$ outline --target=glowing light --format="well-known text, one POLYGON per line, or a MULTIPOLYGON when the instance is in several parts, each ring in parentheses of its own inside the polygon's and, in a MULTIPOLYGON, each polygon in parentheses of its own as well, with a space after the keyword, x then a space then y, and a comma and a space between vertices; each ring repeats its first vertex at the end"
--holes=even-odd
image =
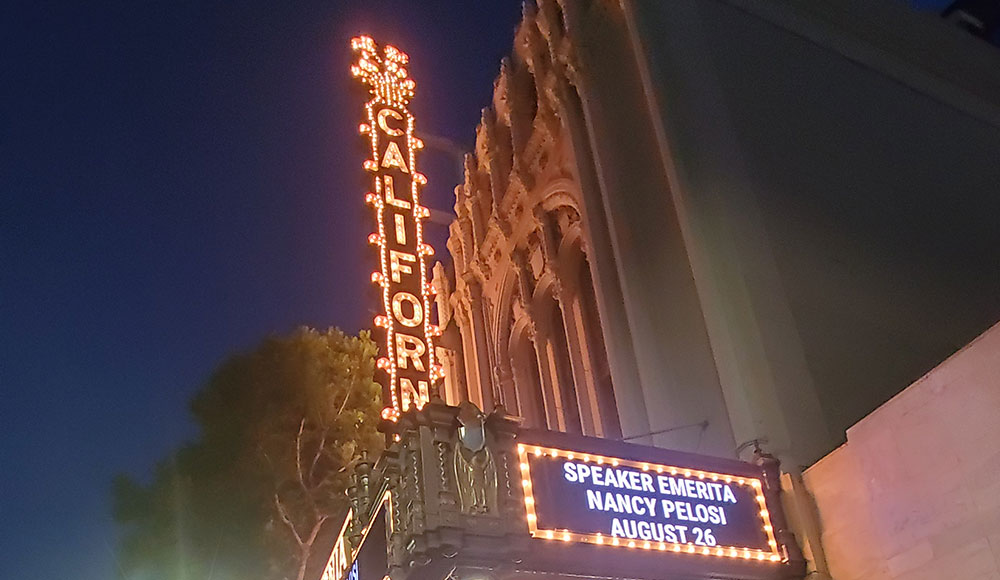
POLYGON ((759 490, 762 485, 759 479, 751 478, 735 478, 730 475, 712 472, 617 458, 526 443, 518 443, 517 450, 524 494, 524 502, 529 531, 532 537, 652 550, 683 552, 698 558, 705 557, 754 559, 766 562, 781 562, 781 556, 763 494, 759 492, 752 497, 758 502, 761 528, 767 535, 769 550, 752 549, 728 545, 707 546, 693 543, 641 542, 612 535, 607 537, 599 533, 581 533, 560 529, 543 529, 539 527, 536 509, 537 501, 534 495, 531 478, 531 458, 550 457, 574 461, 593 462, 598 465, 607 464, 660 473, 681 474, 685 476, 746 485, 759 490))
POLYGON ((444 376, 443 367, 435 361, 434 337, 441 334, 440 328, 431 321, 433 290, 427 282, 427 256, 433 255, 434 249, 424 242, 422 220, 430 216, 429 210, 420 204, 420 190, 427 182, 426 176, 417 170, 416 152, 425 144, 414 135, 414 118, 408 107, 416 87, 407 70, 409 56, 391 45, 380 46, 367 35, 350 40, 358 59, 351 68, 352 75, 368 86, 370 98, 364 107, 366 118, 358 126, 359 133, 369 140, 372 154, 363 163, 363 168, 372 175, 373 190, 365 194, 365 202, 374 209, 377 231, 369 235, 368 241, 378 249, 380 269, 372 274, 372 282, 382 287, 383 313, 375 318, 375 325, 385 331, 383 347, 385 356, 378 358, 377 367, 388 375, 384 385, 386 404, 383 418, 393 422, 412 405, 420 409, 428 400, 435 381, 444 376))

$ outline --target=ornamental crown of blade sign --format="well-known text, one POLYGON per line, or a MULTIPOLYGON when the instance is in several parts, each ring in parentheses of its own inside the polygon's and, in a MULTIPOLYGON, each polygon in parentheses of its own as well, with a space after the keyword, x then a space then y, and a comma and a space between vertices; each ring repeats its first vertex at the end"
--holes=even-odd
POLYGON ((415 82, 408 77, 408 72, 405 66, 410 62, 407 54, 390 45, 386 45, 380 53, 374 40, 367 36, 360 36, 351 40, 352 50, 359 53, 359 61, 350 69, 353 75, 369 85, 372 96, 380 96, 389 103, 407 106, 414 95, 415 82))

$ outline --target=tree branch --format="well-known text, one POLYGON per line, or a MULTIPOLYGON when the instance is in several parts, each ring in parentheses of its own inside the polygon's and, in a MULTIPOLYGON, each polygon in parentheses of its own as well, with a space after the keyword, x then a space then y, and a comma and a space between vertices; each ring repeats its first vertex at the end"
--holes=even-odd
POLYGON ((322 526, 329 516, 321 516, 314 525, 308 538, 307 542, 300 544, 300 559, 297 580, 304 580, 306 570, 313 545, 319 533, 322 526))
POLYGON ((339 417, 345 408, 348 402, 353 391, 354 385, 356 381, 356 376, 352 372, 350 383, 347 392, 343 401, 334 419, 335 420, 339 417))
POLYGON ((317 447, 309 469, 308 476, 309 481, 312 482, 314 477, 316 466, 323 453, 325 446, 328 430, 327 428, 323 429, 321 439, 317 447))
POLYGON ((296 459, 296 470, 299 482, 304 491, 308 494, 308 490, 304 480, 301 462, 301 457, 302 437, 306 420, 304 416, 300 423, 300 426, 296 438, 295 461, 296 459))
POLYGON ((320 517, 313 527, 308 540, 307 545, 312 545, 319 533, 322 526, 329 517, 328 514, 320 517))
POLYGON ((313 512, 314 517, 318 520, 321 516, 314 496, 306 482, 303 472, 301 459, 302 443, 302 437, 306 418, 302 418, 296 439, 296 445, 295 454, 297 475, 299 484, 306 500, 309 504, 313 512))
POLYGON ((277 493, 274 493, 274 503, 282 520, 291 531, 297 544, 301 547, 303 542, 294 524, 291 520, 286 510, 282 504, 277 493))

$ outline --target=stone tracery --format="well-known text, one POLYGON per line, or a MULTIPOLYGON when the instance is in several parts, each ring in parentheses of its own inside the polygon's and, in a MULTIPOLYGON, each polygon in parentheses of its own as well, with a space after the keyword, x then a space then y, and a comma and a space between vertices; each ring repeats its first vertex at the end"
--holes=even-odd
POLYGON ((470 399, 484 408, 499 405, 524 418, 528 426, 610 437, 621 436, 587 255, 587 236, 581 217, 582 205, 570 147, 555 92, 573 88, 566 76, 565 57, 552 61, 562 50, 561 8, 552 0, 539 2, 539 9, 526 5, 522 23, 516 34, 514 56, 502 62, 491 106, 484 110, 477 130, 475 152, 466 156, 464 182, 455 188, 457 219, 451 224, 448 245, 454 260, 455 284, 446 299, 461 337, 461 354, 454 357, 464 360, 466 385, 458 386, 450 379, 449 393, 467 390, 470 399))

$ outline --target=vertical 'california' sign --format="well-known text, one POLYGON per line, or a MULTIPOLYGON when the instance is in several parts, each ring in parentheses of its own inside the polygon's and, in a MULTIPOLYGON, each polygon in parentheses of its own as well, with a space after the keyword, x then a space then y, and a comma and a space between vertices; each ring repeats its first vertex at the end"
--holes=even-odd
POLYGON ((360 124, 359 131, 370 138, 371 158, 364 161, 364 168, 372 177, 372 188, 364 199, 375 211, 377 231, 369 235, 369 242, 378 249, 381 268, 372 274, 372 282, 380 286, 385 311, 373 320, 376 327, 384 330, 385 356, 378 359, 377 366, 387 374, 387 380, 383 383, 386 406, 382 413, 384 419, 394 421, 411 406, 422 407, 429 398, 432 386, 442 375, 442 368, 435 362, 433 340, 441 332, 430 320, 432 289, 427 280, 427 256, 433 255, 433 249, 423 242, 422 221, 431 214, 419 201, 420 188, 426 184, 426 177, 417 171, 416 154, 423 146, 422 141, 414 136, 414 119, 408 108, 416 84, 407 73, 408 56, 393 46, 385 45, 381 50, 371 38, 363 36, 352 39, 352 49, 359 55, 351 73, 369 86, 370 98, 365 107, 367 121, 360 124))

